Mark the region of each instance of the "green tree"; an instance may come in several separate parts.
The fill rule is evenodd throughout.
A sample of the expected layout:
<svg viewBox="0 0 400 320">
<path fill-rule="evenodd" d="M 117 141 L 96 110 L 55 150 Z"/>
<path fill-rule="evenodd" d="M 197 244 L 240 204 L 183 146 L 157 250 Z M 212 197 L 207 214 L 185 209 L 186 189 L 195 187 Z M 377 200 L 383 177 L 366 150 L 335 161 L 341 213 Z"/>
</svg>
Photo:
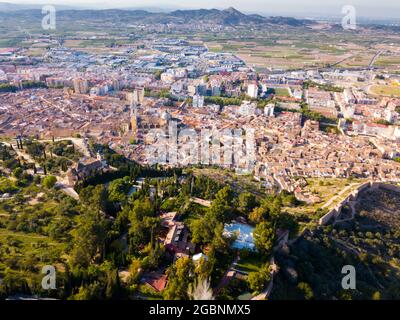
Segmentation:
<svg viewBox="0 0 400 320">
<path fill-rule="evenodd" d="M 91 186 L 91 185 L 87 187 L 82 189 L 79 193 L 80 198 L 81 202 L 85 205 L 85 207 L 91 208 L 105 212 L 106 212 L 108 200 L 108 195 L 107 191 L 104 186 L 100 184 L 96 186 Z"/>
<path fill-rule="evenodd" d="M 121 179 L 117 179 L 111 182 L 108 189 L 109 196 L 109 200 L 115 202 L 123 202 L 126 198 L 126 194 L 128 193 L 130 186 L 129 181 L 129 177 L 126 177 Z"/>
<path fill-rule="evenodd" d="M 130 252 L 132 253 L 138 250 L 139 246 L 147 243 L 151 240 L 151 236 L 154 230 L 159 226 L 160 222 L 159 218 L 154 217 L 154 211 L 150 199 L 146 197 L 147 198 L 142 199 L 138 199 L 134 201 L 132 210 L 129 213 L 129 219 L 130 223 L 129 234 Z"/>
<path fill-rule="evenodd" d="M 267 263 L 258 271 L 254 272 L 250 272 L 247 279 L 248 284 L 250 288 L 251 289 L 257 292 L 261 292 L 264 288 L 267 282 L 271 280 L 270 271 L 270 267 L 268 263 Z"/>
<path fill-rule="evenodd" d="M 42 183 L 42 184 L 45 188 L 50 189 L 54 187 L 57 181 L 56 177 L 51 175 L 43 178 Z"/>
<path fill-rule="evenodd" d="M 192 234 L 192 242 L 196 244 L 212 244 L 218 249 L 226 248 L 227 244 L 226 240 L 223 236 L 223 232 L 224 226 L 222 222 L 218 221 L 212 213 L 207 213 L 203 218 L 194 220 L 190 225 L 190 227 Z"/>
<path fill-rule="evenodd" d="M 209 219 L 215 218 L 218 221 L 222 222 L 226 222 L 232 219 L 234 194 L 230 186 L 226 186 L 217 192 L 215 199 L 213 200 L 212 204 L 207 213 L 209 215 Z"/>
<path fill-rule="evenodd" d="M 213 261 L 207 258 L 201 257 L 200 260 L 195 263 L 195 272 L 199 279 L 206 279 L 210 278 L 212 270 L 213 270 Z"/>
<path fill-rule="evenodd" d="M 82 285 L 79 289 L 78 293 L 70 297 L 71 300 L 98 300 L 102 299 L 102 294 L 103 288 L 100 282 L 96 281 L 94 281 L 94 282 L 86 286 Z"/>
<path fill-rule="evenodd" d="M 314 298 L 314 294 L 312 289 L 310 285 L 309 284 L 304 282 L 300 282 L 297 286 L 298 289 L 303 292 L 304 297 L 306 300 L 310 300 Z"/>
<path fill-rule="evenodd" d="M 20 179 L 22 176 L 24 172 L 22 168 L 20 167 L 18 167 L 13 170 L 13 174 L 15 178 Z"/>
<path fill-rule="evenodd" d="M 104 255 L 105 243 L 107 231 L 107 220 L 102 212 L 94 210 L 90 210 L 80 215 L 77 219 L 77 227 L 72 231 L 73 239 L 73 249 L 71 255 L 72 264 L 84 267 L 88 266 L 95 260 L 101 260 Z"/>
<path fill-rule="evenodd" d="M 115 269 L 108 272 L 107 277 L 107 281 L 105 293 L 105 297 L 108 299 L 115 299 L 119 297 L 121 293 L 120 279 L 119 278 L 118 271 L 119 270 Z"/>
<path fill-rule="evenodd" d="M 246 193 L 241 193 L 238 198 L 238 202 L 239 210 L 240 210 L 242 214 L 248 214 L 256 207 L 257 203 L 256 199 L 254 195 L 248 192 L 244 192 Z"/>
<path fill-rule="evenodd" d="M 169 300 L 173 300 L 188 299 L 188 290 L 191 283 L 193 279 L 194 270 L 194 266 L 191 258 L 187 257 L 182 257 L 177 260 L 174 265 L 169 268 L 167 272 L 169 280 L 167 286 L 163 292 L 164 299 Z"/>
<path fill-rule="evenodd" d="M 257 207 L 256 209 L 255 207 L 249 215 L 249 219 L 251 223 L 257 224 L 265 220 L 265 216 L 267 212 L 263 207 Z"/>
<path fill-rule="evenodd" d="M 142 265 L 140 259 L 133 259 L 130 265 L 129 270 L 129 283 L 132 284 L 138 283 L 139 279 L 140 281 L 140 276 L 142 272 Z"/>
<path fill-rule="evenodd" d="M 260 292 L 262 291 L 265 285 L 266 280 L 264 275 L 263 272 L 250 272 L 248 275 L 247 281 L 250 289 L 254 290 L 252 291 Z"/>
<path fill-rule="evenodd" d="M 210 231 L 211 231 L 207 224 L 205 219 L 197 219 L 192 222 L 191 221 L 190 227 L 192 235 L 192 242 L 196 244 L 206 243 L 210 241 L 212 236 Z"/>
<path fill-rule="evenodd" d="M 266 221 L 259 223 L 255 228 L 253 233 L 254 237 L 254 243 L 256 247 L 261 253 L 266 254 L 270 254 L 272 250 L 274 244 L 275 236 L 275 231 L 271 223 L 270 223 Z"/>
<path fill-rule="evenodd" d="M 213 202 L 213 204 L 215 203 L 219 205 L 230 206 L 232 206 L 233 198 L 234 200 L 234 195 L 232 190 L 230 186 L 225 186 L 225 187 L 218 191 Z"/>
</svg>

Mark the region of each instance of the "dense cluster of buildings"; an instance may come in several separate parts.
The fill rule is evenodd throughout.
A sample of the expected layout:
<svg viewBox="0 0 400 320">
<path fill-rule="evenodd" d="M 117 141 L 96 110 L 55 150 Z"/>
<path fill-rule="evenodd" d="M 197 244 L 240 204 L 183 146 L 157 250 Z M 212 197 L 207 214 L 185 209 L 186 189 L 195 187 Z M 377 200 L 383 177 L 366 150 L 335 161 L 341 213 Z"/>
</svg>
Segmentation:
<svg viewBox="0 0 400 320">
<path fill-rule="evenodd" d="M 362 177 L 379 180 L 400 181 L 400 163 L 395 161 L 399 156 L 399 143 L 400 139 L 399 114 L 400 98 L 375 96 L 369 91 L 372 85 L 387 81 L 381 77 L 379 81 L 372 70 L 345 71 L 341 70 L 273 71 L 258 74 L 233 54 L 209 52 L 205 46 L 178 39 L 159 39 L 146 42 L 135 48 L 124 46 L 111 54 L 81 52 L 62 47 L 50 49 L 40 62 L 19 65 L 3 59 L 0 65 L 0 82 L 18 87 L 17 92 L 0 92 L 0 134 L 12 137 L 19 135 L 34 136 L 40 138 L 81 136 L 92 137 L 111 146 L 114 150 L 140 162 L 146 163 L 146 145 L 158 143 L 157 137 L 150 138 L 148 134 L 152 129 L 159 129 L 163 138 L 170 139 L 169 125 L 173 120 L 177 125 L 177 130 L 192 129 L 199 134 L 203 130 L 243 130 L 254 129 L 256 153 L 253 160 L 220 164 L 245 173 L 251 173 L 267 188 L 277 187 L 292 191 L 296 190 L 298 177 Z M 327 124 L 304 119 L 302 112 L 305 107 L 331 121 Z M 326 125 L 335 129 L 337 133 L 325 129 Z M 396 75 L 389 75 L 390 82 L 396 80 Z M 29 89 L 23 87 L 26 82 L 30 83 Z M 10 49 L 10 57 L 16 53 Z"/>
</svg>

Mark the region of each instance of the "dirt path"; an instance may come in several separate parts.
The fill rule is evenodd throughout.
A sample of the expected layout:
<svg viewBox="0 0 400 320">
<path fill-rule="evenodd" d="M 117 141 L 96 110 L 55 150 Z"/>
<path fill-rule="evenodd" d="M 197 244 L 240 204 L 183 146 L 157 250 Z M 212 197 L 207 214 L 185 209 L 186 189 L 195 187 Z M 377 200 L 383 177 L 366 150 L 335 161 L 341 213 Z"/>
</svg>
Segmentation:
<svg viewBox="0 0 400 320">
<path fill-rule="evenodd" d="M 91 157 L 91 154 L 89 149 L 84 139 L 82 138 L 67 137 L 65 138 L 57 138 L 53 141 L 64 141 L 69 140 L 73 142 L 73 143 L 82 154 L 86 157 Z M 53 140 L 49 139 L 45 139 L 47 140 L 38 140 L 38 142 L 52 142 Z"/>
<path fill-rule="evenodd" d="M 11 146 L 11 144 L 18 156 L 30 162 L 35 164 L 39 176 L 44 177 L 44 172 L 39 163 L 34 159 L 29 154 L 24 151 L 17 148 L 17 146 L 7 142 L 3 143 L 9 146 Z M 57 181 L 56 186 L 60 188 L 61 192 L 62 191 L 69 196 L 77 200 L 79 200 L 79 196 L 73 188 L 68 186 L 67 182 L 64 180 L 66 179 L 59 175 L 53 175 L 56 177 Z M 28 173 L 33 174 L 33 170 L 28 170 Z M 40 141 L 44 142 L 44 139 Z M 63 139 L 61 140 L 65 140 L 67 139 Z M 87 152 L 89 152 L 88 149 Z"/>
<path fill-rule="evenodd" d="M 330 199 L 321 207 L 322 209 L 327 208 L 338 198 L 340 197 L 349 190 L 353 187 L 361 183 L 353 183 L 346 187 L 342 190 L 335 196 L 334 196 Z"/>
<path fill-rule="evenodd" d="M 192 197 L 190 200 L 193 202 L 206 207 L 210 207 L 211 205 L 211 201 L 205 200 L 200 198 Z"/>
</svg>

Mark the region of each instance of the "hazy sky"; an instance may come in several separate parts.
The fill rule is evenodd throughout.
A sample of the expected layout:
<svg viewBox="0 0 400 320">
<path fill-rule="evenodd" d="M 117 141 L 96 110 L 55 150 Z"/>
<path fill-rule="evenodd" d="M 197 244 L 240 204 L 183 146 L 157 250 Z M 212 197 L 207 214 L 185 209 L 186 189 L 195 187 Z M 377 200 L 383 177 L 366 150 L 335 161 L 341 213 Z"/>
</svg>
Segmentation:
<svg viewBox="0 0 400 320">
<path fill-rule="evenodd" d="M 347 5 L 352 5 L 358 10 L 360 15 L 383 17 L 386 15 L 400 18 L 400 0 L 316 0 L 211 0 L 140 0 L 73 0 L 0 0 L 0 2 L 6 2 L 23 4 L 32 3 L 40 4 L 45 3 L 51 4 L 78 5 L 96 7 L 100 9 L 106 7 L 110 8 L 127 7 L 147 7 L 180 8 L 184 9 L 195 8 L 226 8 L 232 6 L 239 10 L 246 12 L 257 12 L 263 14 L 274 14 L 278 13 L 297 14 L 307 15 L 307 13 L 313 14 L 320 13 L 336 15 L 340 15 L 342 6 Z"/>
</svg>

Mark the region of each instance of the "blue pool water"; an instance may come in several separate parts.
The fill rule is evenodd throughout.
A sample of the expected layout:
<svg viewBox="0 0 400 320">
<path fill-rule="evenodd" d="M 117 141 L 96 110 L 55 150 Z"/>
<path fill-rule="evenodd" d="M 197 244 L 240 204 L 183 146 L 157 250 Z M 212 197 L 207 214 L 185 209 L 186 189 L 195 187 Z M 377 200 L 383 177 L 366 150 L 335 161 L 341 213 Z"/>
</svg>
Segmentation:
<svg viewBox="0 0 400 320">
<path fill-rule="evenodd" d="M 236 233 L 237 237 L 237 238 L 233 244 L 232 247 L 238 249 L 245 249 L 254 250 L 254 244 L 253 233 L 254 227 L 251 226 L 246 224 L 238 223 L 234 222 L 236 223 L 226 224 L 224 228 L 224 233 L 229 236 L 235 235 Z"/>
</svg>

